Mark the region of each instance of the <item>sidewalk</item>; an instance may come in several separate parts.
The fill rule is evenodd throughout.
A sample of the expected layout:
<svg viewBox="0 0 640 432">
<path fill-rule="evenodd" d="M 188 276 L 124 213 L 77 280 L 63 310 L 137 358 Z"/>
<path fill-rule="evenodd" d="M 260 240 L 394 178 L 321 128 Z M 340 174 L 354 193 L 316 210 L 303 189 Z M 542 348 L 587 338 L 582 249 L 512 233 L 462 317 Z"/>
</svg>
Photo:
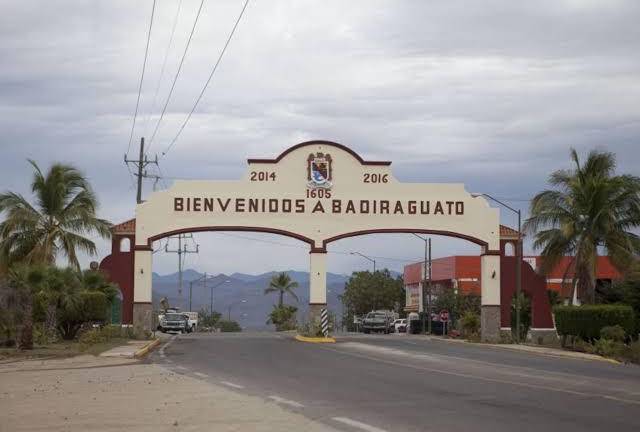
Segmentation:
<svg viewBox="0 0 640 432">
<path fill-rule="evenodd" d="M 301 430 L 308 432 L 332 431 L 332 429 L 297 414 L 286 411 L 274 403 L 267 402 L 260 398 L 248 396 L 183 375 L 176 374 L 157 365 L 118 357 L 97 357 L 86 355 L 60 360 L 32 360 L 0 365 L 0 432 L 40 431 L 101 432 L 107 431 L 120 432 L 124 430 L 157 432 L 196 431 L 210 430 L 221 431 L 268 431 Z"/>
<path fill-rule="evenodd" d="M 127 342 L 127 344 L 116 347 L 108 350 L 100 354 L 100 357 L 127 358 L 132 359 L 135 357 L 135 353 L 150 343 L 152 341 L 146 340 L 132 340 Z"/>
<path fill-rule="evenodd" d="M 454 339 L 444 338 L 440 336 L 436 336 L 410 335 L 428 339 L 429 340 L 436 340 L 446 342 L 467 344 L 484 347 L 496 348 L 530 353 L 539 355 L 577 359 L 605 362 L 616 364 L 620 364 L 619 361 L 593 354 L 572 351 L 556 348 L 523 344 L 492 344 L 486 343 L 470 342 L 464 339 Z"/>
</svg>

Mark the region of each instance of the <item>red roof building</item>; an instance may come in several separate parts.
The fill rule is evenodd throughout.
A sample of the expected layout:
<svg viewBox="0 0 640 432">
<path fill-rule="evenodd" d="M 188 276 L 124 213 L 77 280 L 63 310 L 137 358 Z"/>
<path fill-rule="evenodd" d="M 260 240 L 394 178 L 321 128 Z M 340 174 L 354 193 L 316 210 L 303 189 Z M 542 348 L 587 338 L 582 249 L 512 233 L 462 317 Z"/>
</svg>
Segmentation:
<svg viewBox="0 0 640 432">
<path fill-rule="evenodd" d="M 480 256 L 450 256 L 448 257 L 432 259 L 432 293 L 436 294 L 443 289 L 454 289 L 459 293 L 480 295 L 481 286 L 480 281 Z M 404 280 L 406 291 L 406 311 L 414 312 L 419 310 L 420 292 L 420 285 L 424 276 L 424 262 L 417 262 L 404 266 Z M 571 290 L 574 273 L 571 267 L 573 258 L 566 256 L 546 277 L 547 289 L 558 291 L 562 297 L 569 297 Z M 620 279 L 621 275 L 615 268 L 607 257 L 598 257 L 596 279 L 604 281 L 609 281 Z M 538 273 L 542 260 L 541 256 L 525 256 L 522 260 L 534 270 Z M 500 226 L 501 240 L 517 240 L 517 231 L 502 225 Z M 513 256 L 513 250 L 505 252 L 507 256 Z M 566 284 L 561 284 L 564 276 Z"/>
</svg>

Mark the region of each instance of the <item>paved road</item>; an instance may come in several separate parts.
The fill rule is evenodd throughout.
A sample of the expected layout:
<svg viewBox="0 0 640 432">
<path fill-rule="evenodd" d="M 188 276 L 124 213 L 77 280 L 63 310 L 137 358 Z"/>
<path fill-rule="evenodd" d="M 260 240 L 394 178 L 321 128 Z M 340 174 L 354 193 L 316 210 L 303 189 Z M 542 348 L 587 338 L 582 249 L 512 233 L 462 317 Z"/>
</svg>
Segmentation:
<svg viewBox="0 0 640 432">
<path fill-rule="evenodd" d="M 177 337 L 150 358 L 180 373 L 189 374 L 241 392 L 269 399 L 289 409 L 343 431 L 494 431 L 640 431 L 640 367 L 592 361 L 540 356 L 500 349 L 404 335 L 350 335 L 331 345 L 305 344 L 274 333 L 244 333 L 240 334 L 200 334 Z"/>
</svg>

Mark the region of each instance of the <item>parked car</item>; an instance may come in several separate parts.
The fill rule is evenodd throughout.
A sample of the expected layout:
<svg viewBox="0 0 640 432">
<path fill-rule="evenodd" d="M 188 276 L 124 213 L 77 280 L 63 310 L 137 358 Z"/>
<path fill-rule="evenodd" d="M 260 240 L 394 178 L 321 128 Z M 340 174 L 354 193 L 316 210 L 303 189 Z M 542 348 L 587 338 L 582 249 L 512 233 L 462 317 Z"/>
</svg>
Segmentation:
<svg viewBox="0 0 640 432">
<path fill-rule="evenodd" d="M 363 332 L 367 334 L 371 332 L 382 332 L 386 334 L 390 333 L 393 329 L 393 325 L 395 318 L 392 312 L 386 311 L 372 311 L 365 316 L 362 323 L 362 328 Z"/>
<path fill-rule="evenodd" d="M 159 325 L 159 330 L 164 333 L 172 331 L 183 333 L 190 331 L 188 319 L 184 314 L 178 313 L 166 313 L 161 319 Z"/>
<path fill-rule="evenodd" d="M 189 332 L 195 332 L 197 331 L 198 323 L 198 312 L 183 312 L 181 313 L 187 317 L 188 323 Z"/>
<path fill-rule="evenodd" d="M 406 332 L 407 330 L 407 320 L 405 319 L 396 319 L 393 323 L 394 329 L 396 333 Z"/>
</svg>

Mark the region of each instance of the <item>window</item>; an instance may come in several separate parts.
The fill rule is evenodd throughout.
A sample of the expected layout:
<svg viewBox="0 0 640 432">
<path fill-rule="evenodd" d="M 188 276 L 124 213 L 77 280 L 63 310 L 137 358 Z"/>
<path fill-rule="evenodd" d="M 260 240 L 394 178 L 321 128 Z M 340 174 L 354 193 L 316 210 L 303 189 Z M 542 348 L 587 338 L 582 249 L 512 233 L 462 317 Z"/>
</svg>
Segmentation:
<svg viewBox="0 0 640 432">
<path fill-rule="evenodd" d="M 504 255 L 507 256 L 515 256 L 515 247 L 513 243 L 509 242 L 506 242 L 504 246 Z"/>
<path fill-rule="evenodd" d="M 128 237 L 123 237 L 120 242 L 120 246 L 119 251 L 122 252 L 129 252 L 131 251 L 131 247 L 130 240 Z"/>
</svg>

